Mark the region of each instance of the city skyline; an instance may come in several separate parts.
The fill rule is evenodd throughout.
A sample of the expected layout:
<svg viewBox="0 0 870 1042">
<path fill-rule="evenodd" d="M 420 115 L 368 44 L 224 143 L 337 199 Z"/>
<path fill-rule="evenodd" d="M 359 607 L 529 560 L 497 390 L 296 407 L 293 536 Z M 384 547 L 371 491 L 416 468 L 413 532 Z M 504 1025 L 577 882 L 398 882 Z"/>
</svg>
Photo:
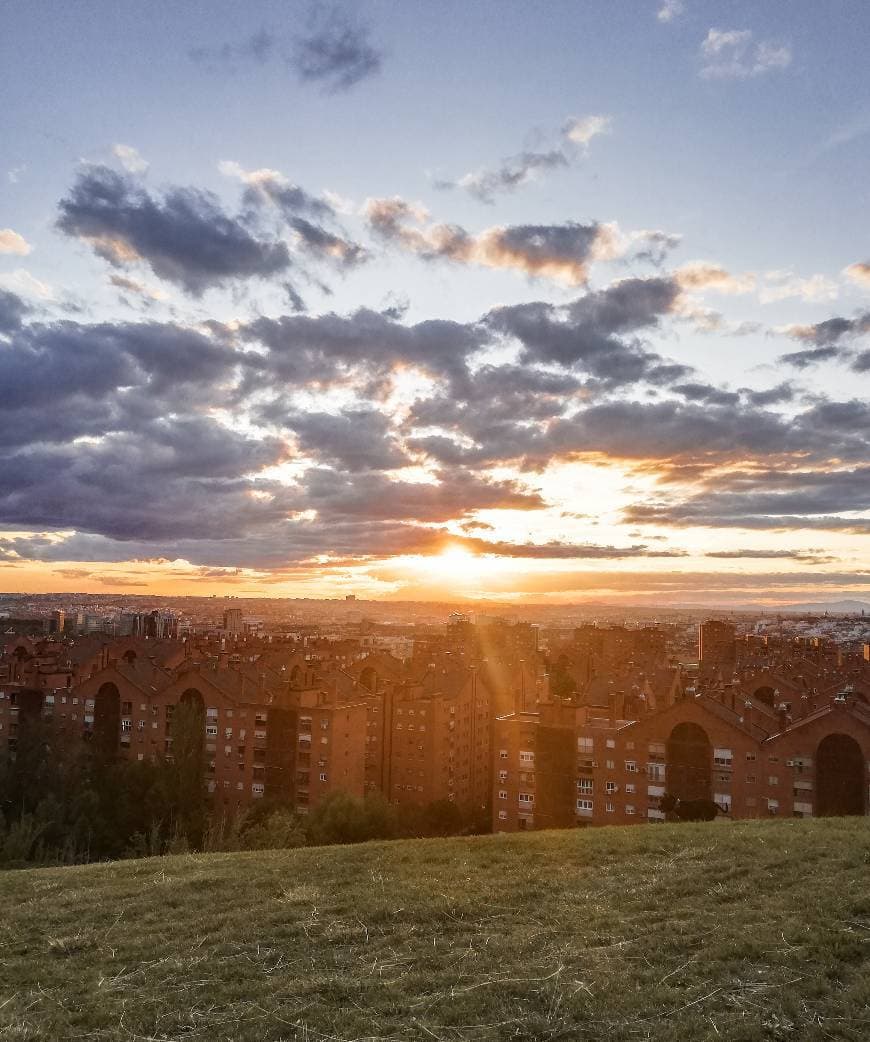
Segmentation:
<svg viewBox="0 0 870 1042">
<path fill-rule="evenodd" d="M 52 6 L 6 9 L 0 51 L 8 82 L 0 189 L 0 383 L 4 388 L 0 477 L 0 584 L 5 590 L 362 598 L 741 605 L 867 599 L 870 253 L 865 169 L 870 158 L 870 106 L 860 44 L 870 28 L 867 6 L 654 0 L 648 3 L 522 5 L 518 3 L 188 4 Z"/>
</svg>

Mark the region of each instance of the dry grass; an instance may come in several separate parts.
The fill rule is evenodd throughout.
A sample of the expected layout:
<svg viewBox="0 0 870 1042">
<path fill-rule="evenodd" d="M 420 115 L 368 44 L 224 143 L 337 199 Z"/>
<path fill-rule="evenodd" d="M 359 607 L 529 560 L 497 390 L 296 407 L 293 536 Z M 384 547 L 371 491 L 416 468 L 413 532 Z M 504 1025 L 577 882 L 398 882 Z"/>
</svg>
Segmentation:
<svg viewBox="0 0 870 1042">
<path fill-rule="evenodd" d="M 609 829 L 240 854 L 187 856 L 75 868 L 23 871 L 0 875 L 0 1040 L 204 1040 L 222 1042 L 550 1039 L 655 1040 L 868 1039 L 870 1032 L 870 823 L 857 819 Z"/>
</svg>

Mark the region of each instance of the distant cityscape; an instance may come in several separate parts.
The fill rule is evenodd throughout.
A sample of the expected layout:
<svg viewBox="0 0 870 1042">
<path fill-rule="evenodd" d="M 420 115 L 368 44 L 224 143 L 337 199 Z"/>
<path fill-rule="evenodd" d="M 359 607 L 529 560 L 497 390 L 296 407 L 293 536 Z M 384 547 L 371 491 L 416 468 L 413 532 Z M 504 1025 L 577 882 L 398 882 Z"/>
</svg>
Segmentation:
<svg viewBox="0 0 870 1042">
<path fill-rule="evenodd" d="M 0 611 L 0 753 L 13 761 L 24 729 L 38 725 L 87 748 L 105 763 L 173 760 L 173 717 L 182 705 L 195 713 L 204 791 L 213 810 L 232 816 L 263 800 L 304 817 L 336 791 L 361 800 L 376 793 L 396 806 L 423 807 L 448 802 L 470 828 L 498 831 L 664 821 L 663 799 L 708 799 L 731 818 L 867 813 L 870 752 L 870 621 L 862 614 L 708 613 L 612 609 L 599 614 L 549 607 L 502 614 L 435 604 L 323 601 L 112 598 L 102 597 L 5 596 Z"/>
</svg>

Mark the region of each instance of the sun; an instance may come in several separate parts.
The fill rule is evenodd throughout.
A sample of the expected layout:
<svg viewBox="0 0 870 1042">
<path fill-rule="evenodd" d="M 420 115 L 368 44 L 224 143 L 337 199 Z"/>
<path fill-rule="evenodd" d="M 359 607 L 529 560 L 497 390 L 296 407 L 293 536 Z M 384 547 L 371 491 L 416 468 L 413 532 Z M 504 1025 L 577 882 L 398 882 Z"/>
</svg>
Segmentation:
<svg viewBox="0 0 870 1042">
<path fill-rule="evenodd" d="M 431 569 L 436 575 L 455 580 L 459 580 L 471 578 L 476 574 L 480 560 L 478 556 L 468 550 L 458 546 L 449 546 L 438 554 L 432 557 L 430 565 Z"/>
</svg>

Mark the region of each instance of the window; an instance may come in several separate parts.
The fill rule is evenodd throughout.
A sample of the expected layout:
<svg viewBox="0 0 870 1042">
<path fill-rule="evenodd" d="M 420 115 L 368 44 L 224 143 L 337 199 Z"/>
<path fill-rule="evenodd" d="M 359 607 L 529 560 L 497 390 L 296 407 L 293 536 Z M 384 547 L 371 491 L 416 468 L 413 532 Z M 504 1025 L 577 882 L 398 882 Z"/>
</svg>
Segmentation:
<svg viewBox="0 0 870 1042">
<path fill-rule="evenodd" d="M 714 765 L 718 767 L 731 767 L 733 761 L 732 750 L 728 748 L 714 748 Z"/>
<path fill-rule="evenodd" d="M 637 773 L 637 763 L 634 761 L 625 761 L 625 771 L 629 773 Z"/>
<path fill-rule="evenodd" d="M 506 749 L 500 749 L 499 751 L 499 755 L 500 759 L 507 759 L 508 757 L 508 750 Z"/>
<path fill-rule="evenodd" d="M 610 749 L 614 749 L 616 744 L 614 739 L 608 738 L 606 741 L 606 748 Z"/>
<path fill-rule="evenodd" d="M 232 739 L 233 731 L 232 727 L 227 727 L 229 728 L 225 728 L 224 733 L 225 740 L 228 740 Z"/>
<path fill-rule="evenodd" d="M 588 737 L 578 737 L 577 744 L 578 752 L 590 755 L 592 755 L 594 751 L 594 738 Z"/>
<path fill-rule="evenodd" d="M 768 758 L 768 762 L 772 764 L 778 763 L 780 761 L 779 760 L 778 756 L 769 756 Z"/>
<path fill-rule="evenodd" d="M 327 781 L 327 775 L 324 771 L 319 774 L 319 779 L 322 783 Z"/>
<path fill-rule="evenodd" d="M 634 794 L 636 790 L 634 783 L 627 783 L 625 787 L 625 792 L 628 794 Z"/>
<path fill-rule="evenodd" d="M 523 764 L 534 764 L 535 760 L 535 755 L 533 751 L 520 751 L 519 755 L 520 763 Z"/>
<path fill-rule="evenodd" d="M 774 775 L 769 775 L 767 780 L 769 786 L 778 786 L 779 782 L 778 776 Z"/>
<path fill-rule="evenodd" d="M 605 802 L 605 813 L 614 813 L 614 804 L 611 802 Z"/>
<path fill-rule="evenodd" d="M 650 757 L 664 759 L 666 755 L 666 748 L 665 743 L 659 742 L 651 742 L 649 745 L 649 753 Z"/>
<path fill-rule="evenodd" d="M 768 809 L 769 815 L 774 815 L 778 814 L 779 808 L 779 801 L 775 799 L 767 799 Z"/>
<path fill-rule="evenodd" d="M 216 737 L 218 733 L 218 729 L 216 725 L 206 725 L 206 735 L 212 737 Z"/>
<path fill-rule="evenodd" d="M 505 770 L 500 770 L 498 774 L 499 781 L 503 782 L 507 781 L 508 776 L 508 772 Z"/>
<path fill-rule="evenodd" d="M 634 741 L 627 741 L 625 747 L 628 750 L 634 750 L 635 746 L 635 745 Z"/>
<path fill-rule="evenodd" d="M 505 810 L 499 810 L 498 815 L 499 820 L 506 820 L 508 816 L 508 812 Z"/>
<path fill-rule="evenodd" d="M 520 803 L 530 804 L 534 804 L 534 794 L 530 793 L 526 793 L 520 792 L 518 798 Z"/>
<path fill-rule="evenodd" d="M 579 793 L 590 795 L 593 793 L 593 779 L 589 778 L 580 778 L 577 783 L 577 789 Z"/>
<path fill-rule="evenodd" d="M 636 813 L 634 805 L 626 804 L 625 809 L 625 813 L 630 816 Z"/>
<path fill-rule="evenodd" d="M 218 716 L 218 709 L 213 707 L 209 707 L 206 714 L 208 718 L 212 719 L 216 719 Z"/>
<path fill-rule="evenodd" d="M 576 806 L 577 812 L 582 815 L 591 815 L 593 811 L 593 801 L 588 799 L 577 799 Z"/>
<path fill-rule="evenodd" d="M 615 794 L 618 790 L 618 785 L 612 781 L 608 781 L 605 785 L 605 792 L 608 794 Z"/>
<path fill-rule="evenodd" d="M 756 784 L 756 775 L 747 775 L 745 781 L 746 779 L 746 784 Z"/>
<path fill-rule="evenodd" d="M 252 795 L 256 797 L 262 797 L 264 794 L 264 783 L 253 783 L 251 787 Z"/>
<path fill-rule="evenodd" d="M 499 800 L 507 800 L 508 796 L 508 792 L 505 790 L 499 790 L 498 795 Z"/>
<path fill-rule="evenodd" d="M 731 813 L 732 799 L 731 794 L 720 793 L 715 793 L 712 800 L 727 813 Z"/>
<path fill-rule="evenodd" d="M 746 762 L 756 762 L 756 752 L 746 752 Z"/>
<path fill-rule="evenodd" d="M 606 760 L 605 765 L 606 769 L 611 770 L 615 769 L 615 760 Z"/>
<path fill-rule="evenodd" d="M 647 766 L 647 776 L 652 781 L 664 781 L 665 775 L 665 768 L 664 764 L 654 763 L 649 763 Z"/>
</svg>

